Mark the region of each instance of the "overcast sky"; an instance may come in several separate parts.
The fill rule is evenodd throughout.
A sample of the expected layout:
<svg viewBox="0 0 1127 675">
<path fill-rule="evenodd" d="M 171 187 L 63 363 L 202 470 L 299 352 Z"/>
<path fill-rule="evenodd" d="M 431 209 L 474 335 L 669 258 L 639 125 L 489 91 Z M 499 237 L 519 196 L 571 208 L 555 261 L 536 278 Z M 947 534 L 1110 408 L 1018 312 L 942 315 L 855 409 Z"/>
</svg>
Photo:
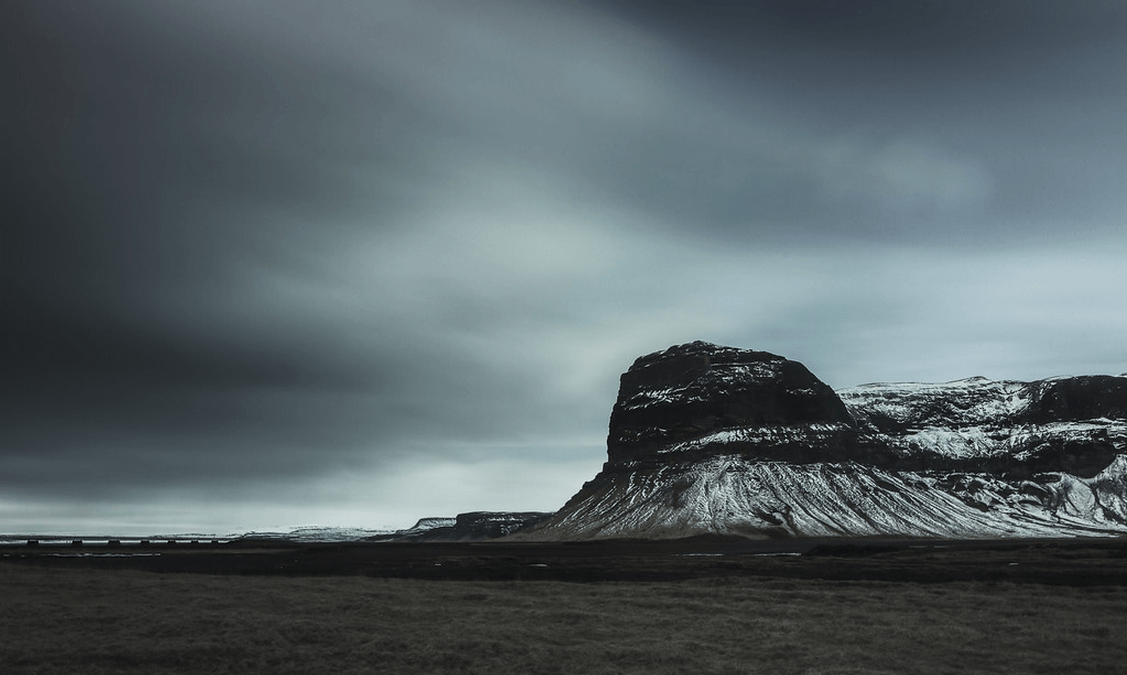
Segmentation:
<svg viewBox="0 0 1127 675">
<path fill-rule="evenodd" d="M 0 4 L 0 218 L 3 326 L 0 345 L 0 531 L 156 533 L 192 530 L 219 533 L 315 524 L 406 528 L 417 518 L 476 510 L 555 510 L 600 468 L 619 375 L 640 355 L 696 339 L 774 352 L 802 362 L 835 389 L 878 380 L 1024 379 L 1127 370 L 1127 3 L 1091 1 L 778 1 L 713 2 L 478 0 L 87 2 L 11 1 Z"/>
</svg>

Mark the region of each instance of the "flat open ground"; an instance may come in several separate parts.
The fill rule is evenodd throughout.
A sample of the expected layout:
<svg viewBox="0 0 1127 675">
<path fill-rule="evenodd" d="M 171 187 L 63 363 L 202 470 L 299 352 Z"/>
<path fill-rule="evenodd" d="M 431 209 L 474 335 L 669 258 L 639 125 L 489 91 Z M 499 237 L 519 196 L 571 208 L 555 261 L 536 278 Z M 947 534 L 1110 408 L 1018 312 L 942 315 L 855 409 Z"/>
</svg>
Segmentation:
<svg viewBox="0 0 1127 675">
<path fill-rule="evenodd" d="M 804 555 L 770 555 L 811 548 L 816 542 L 748 542 L 700 539 L 695 542 L 574 544 L 388 544 L 280 548 L 235 546 L 164 549 L 8 547 L 0 552 L 0 662 L 4 673 L 1002 673 L 1127 672 L 1127 541 L 960 543 L 939 549 L 916 542 L 858 542 L 818 547 Z"/>
</svg>

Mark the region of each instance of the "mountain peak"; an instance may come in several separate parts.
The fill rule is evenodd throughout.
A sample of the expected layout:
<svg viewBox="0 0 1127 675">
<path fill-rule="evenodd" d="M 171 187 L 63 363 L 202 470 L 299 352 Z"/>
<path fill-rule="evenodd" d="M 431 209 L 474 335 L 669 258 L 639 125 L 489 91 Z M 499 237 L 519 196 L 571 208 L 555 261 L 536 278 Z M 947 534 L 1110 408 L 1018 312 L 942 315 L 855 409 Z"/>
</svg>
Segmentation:
<svg viewBox="0 0 1127 675">
<path fill-rule="evenodd" d="M 940 536 L 944 537 L 1067 536 L 1127 533 L 1127 377 L 1085 376 L 1026 382 L 991 380 L 980 376 L 943 383 L 877 383 L 834 392 L 800 363 L 778 355 L 696 341 L 642 356 L 621 376 L 619 395 L 610 416 L 607 465 L 557 513 L 521 536 L 541 538 L 676 537 L 715 533 L 754 536 Z"/>
<path fill-rule="evenodd" d="M 853 424 L 846 407 L 829 386 L 820 381 L 802 364 L 771 353 L 725 347 L 698 341 L 640 357 L 620 379 L 619 395 L 611 414 L 608 442 L 608 458 L 613 464 L 641 460 L 679 443 L 726 431 L 818 423 L 847 427 Z"/>
</svg>

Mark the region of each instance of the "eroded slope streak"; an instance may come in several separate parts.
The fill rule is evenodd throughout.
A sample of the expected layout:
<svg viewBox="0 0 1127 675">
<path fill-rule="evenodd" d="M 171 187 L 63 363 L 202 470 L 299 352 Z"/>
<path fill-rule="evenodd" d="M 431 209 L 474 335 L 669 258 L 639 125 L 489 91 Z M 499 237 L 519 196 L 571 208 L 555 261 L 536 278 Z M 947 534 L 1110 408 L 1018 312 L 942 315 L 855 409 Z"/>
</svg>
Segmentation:
<svg viewBox="0 0 1127 675">
<path fill-rule="evenodd" d="M 709 533 L 751 536 L 852 536 L 1021 537 L 1088 536 L 1127 533 L 1127 377 L 1090 376 L 1021 382 L 975 378 L 939 384 L 871 384 L 834 392 L 799 363 L 776 355 L 694 342 L 639 358 L 622 377 L 619 395 L 611 415 L 607 464 L 557 514 L 520 536 L 541 539 L 578 539 L 624 537 L 665 538 Z"/>
</svg>

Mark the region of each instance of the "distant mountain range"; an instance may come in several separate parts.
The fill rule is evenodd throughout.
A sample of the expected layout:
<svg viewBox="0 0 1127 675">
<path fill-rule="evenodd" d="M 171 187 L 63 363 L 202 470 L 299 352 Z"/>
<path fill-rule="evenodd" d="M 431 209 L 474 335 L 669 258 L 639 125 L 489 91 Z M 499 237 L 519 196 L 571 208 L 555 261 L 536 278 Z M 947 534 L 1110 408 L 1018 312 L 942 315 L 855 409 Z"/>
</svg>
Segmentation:
<svg viewBox="0 0 1127 675">
<path fill-rule="evenodd" d="M 773 354 L 696 342 L 640 357 L 622 377 L 619 396 L 611 414 L 607 464 L 559 512 L 519 533 L 520 539 L 571 540 L 627 537 L 664 538 L 719 534 L 765 537 L 839 536 L 1008 537 L 1098 536 L 1127 533 L 1127 377 L 1095 376 L 1062 377 L 1032 382 L 994 381 L 979 377 L 940 384 L 870 384 L 834 392 L 801 364 Z"/>
<path fill-rule="evenodd" d="M 422 518 L 413 528 L 367 538 L 366 541 L 471 541 L 503 537 L 536 525 L 551 516 L 552 512 L 471 512 L 457 515 L 453 518 Z"/>
<path fill-rule="evenodd" d="M 427 517 L 419 519 L 413 527 L 397 530 L 370 530 L 351 528 L 311 527 L 298 528 L 285 532 L 250 532 L 231 539 L 234 541 L 281 541 L 301 543 L 323 543 L 363 541 L 370 542 L 444 542 L 475 541 L 503 537 L 527 528 L 540 522 L 551 516 L 551 512 L 483 512 L 462 513 L 454 517 Z"/>
</svg>

